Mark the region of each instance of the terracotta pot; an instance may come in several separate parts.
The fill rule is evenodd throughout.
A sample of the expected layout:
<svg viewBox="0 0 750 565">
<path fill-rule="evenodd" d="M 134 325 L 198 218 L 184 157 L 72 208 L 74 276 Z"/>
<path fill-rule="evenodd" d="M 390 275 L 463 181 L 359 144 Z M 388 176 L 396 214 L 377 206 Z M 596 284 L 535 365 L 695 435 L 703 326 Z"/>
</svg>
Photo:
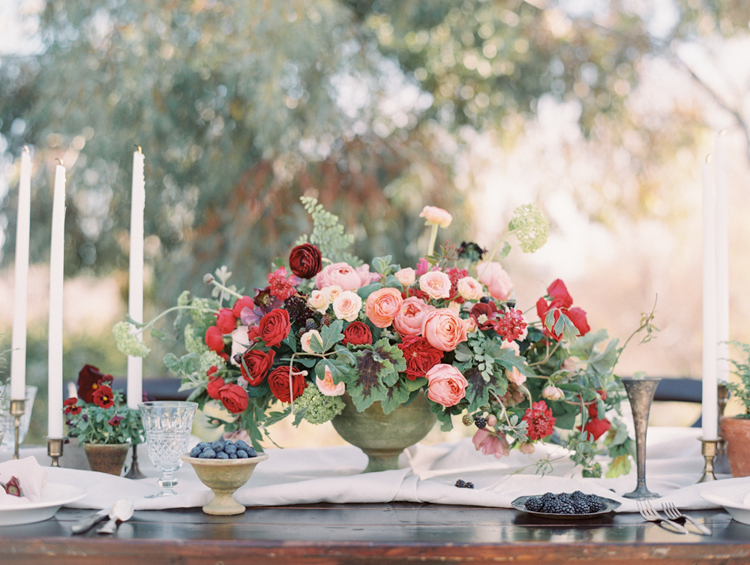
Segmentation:
<svg viewBox="0 0 750 565">
<path fill-rule="evenodd" d="M 750 418 L 725 417 L 721 419 L 721 430 L 722 436 L 727 444 L 727 454 L 731 471 L 732 477 L 741 477 L 750 476 Z"/>
<path fill-rule="evenodd" d="M 121 472 L 131 445 L 130 443 L 116 444 L 100 444 L 84 443 L 84 450 L 92 471 L 101 472 L 119 476 Z"/>
<path fill-rule="evenodd" d="M 428 434 L 436 422 L 436 415 L 430 411 L 429 399 L 421 392 L 409 405 L 401 405 L 388 415 L 384 414 L 380 401 L 376 402 L 362 412 L 358 412 L 349 395 L 345 394 L 341 397 L 345 403 L 345 407 L 341 414 L 333 418 L 332 423 L 334 428 L 345 441 L 360 448 L 368 457 L 368 463 L 364 473 L 398 469 L 398 459 L 404 449 L 418 442 Z"/>
</svg>

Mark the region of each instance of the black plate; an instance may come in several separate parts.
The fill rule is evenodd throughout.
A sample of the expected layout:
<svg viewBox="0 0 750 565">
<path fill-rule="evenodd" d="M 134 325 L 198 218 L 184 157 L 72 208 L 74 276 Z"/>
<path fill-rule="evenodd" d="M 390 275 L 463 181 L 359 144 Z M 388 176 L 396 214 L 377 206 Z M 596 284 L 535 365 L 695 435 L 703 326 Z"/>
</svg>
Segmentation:
<svg viewBox="0 0 750 565">
<path fill-rule="evenodd" d="M 525 513 L 543 518 L 554 519 L 566 519 L 575 520 L 591 518 L 605 514 L 613 511 L 622 506 L 620 502 L 607 498 L 599 497 L 601 501 L 605 504 L 605 508 L 597 512 L 593 512 L 584 514 L 563 514 L 539 512 L 526 509 L 524 505 L 527 500 L 535 496 L 525 496 L 519 497 L 511 503 L 512 507 L 517 510 Z"/>
</svg>

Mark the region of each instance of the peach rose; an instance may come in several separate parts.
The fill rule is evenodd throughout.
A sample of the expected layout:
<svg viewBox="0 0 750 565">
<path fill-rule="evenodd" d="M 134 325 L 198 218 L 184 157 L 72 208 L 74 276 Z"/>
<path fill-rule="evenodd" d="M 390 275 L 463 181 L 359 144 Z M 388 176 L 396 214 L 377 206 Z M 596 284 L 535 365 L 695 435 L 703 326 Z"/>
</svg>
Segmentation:
<svg viewBox="0 0 750 565">
<path fill-rule="evenodd" d="M 508 380 L 517 385 L 523 384 L 526 380 L 526 375 L 522 374 L 515 366 L 510 370 L 506 371 L 506 376 Z"/>
<path fill-rule="evenodd" d="M 399 313 L 403 300 L 400 293 L 397 289 L 388 287 L 380 289 L 370 294 L 366 301 L 365 310 L 367 317 L 376 327 L 383 328 L 388 327 Z"/>
<path fill-rule="evenodd" d="M 415 283 L 416 277 L 416 271 L 412 268 L 403 268 L 395 273 L 394 275 L 399 282 L 400 283 L 405 286 L 410 286 Z"/>
<path fill-rule="evenodd" d="M 394 319 L 393 324 L 394 328 L 402 337 L 408 335 L 417 336 L 421 335 L 423 317 L 427 311 L 434 309 L 434 307 L 427 305 L 422 299 L 415 297 L 411 297 L 403 301 L 398 314 Z"/>
<path fill-rule="evenodd" d="M 509 299 L 513 286 L 510 277 L 498 262 L 485 262 L 477 264 L 477 272 L 479 275 L 479 281 L 487 287 L 489 292 L 492 297 L 504 301 Z"/>
<path fill-rule="evenodd" d="M 481 452 L 486 455 L 494 455 L 497 459 L 510 454 L 508 442 L 504 434 L 497 434 L 492 432 L 485 428 L 477 430 L 471 441 L 475 446 L 476 450 Z"/>
<path fill-rule="evenodd" d="M 520 348 L 519 344 L 515 341 L 507 342 L 509 341 L 503 341 L 501 345 L 501 348 L 509 348 L 514 350 L 516 356 L 520 355 Z"/>
<path fill-rule="evenodd" d="M 303 334 L 300 339 L 300 345 L 304 352 L 308 353 L 312 353 L 314 352 L 310 344 L 311 340 L 315 338 L 320 342 L 319 345 L 322 345 L 322 338 L 317 330 L 310 330 Z"/>
<path fill-rule="evenodd" d="M 316 285 L 318 289 L 322 289 L 328 286 L 336 285 L 340 286 L 342 290 L 356 290 L 362 286 L 362 279 L 359 273 L 352 267 L 345 262 L 330 264 L 320 271 L 315 277 Z"/>
<path fill-rule="evenodd" d="M 465 395 L 465 390 L 468 384 L 465 378 L 455 366 L 441 363 L 432 367 L 426 374 L 428 381 L 428 398 L 433 401 L 446 407 L 453 406 L 457 404 Z"/>
<path fill-rule="evenodd" d="M 451 282 L 450 278 L 447 274 L 440 271 L 430 271 L 419 277 L 419 285 L 421 290 L 429 295 L 431 299 L 447 298 L 450 296 L 451 286 Z"/>
<path fill-rule="evenodd" d="M 334 384 L 330 368 L 326 365 L 324 379 L 321 379 L 316 376 L 316 384 L 321 393 L 327 396 L 339 396 L 344 394 L 345 390 L 345 383 Z"/>
<path fill-rule="evenodd" d="M 322 314 L 324 314 L 328 308 L 328 302 L 324 293 L 320 290 L 313 290 L 310 295 L 308 299 L 308 305 Z"/>
<path fill-rule="evenodd" d="M 333 302 L 333 310 L 337 318 L 352 322 L 358 318 L 362 304 L 362 299 L 358 294 L 352 291 L 343 291 Z"/>
<path fill-rule="evenodd" d="M 455 349 L 461 341 L 467 341 L 466 327 L 463 321 L 456 312 L 450 309 L 444 308 L 430 311 L 423 317 L 422 334 L 432 346 L 443 351 L 451 351 Z"/>
<path fill-rule="evenodd" d="M 445 210 L 437 207 L 429 206 L 425 206 L 421 212 L 419 217 L 424 217 L 428 223 L 435 224 L 443 228 L 447 228 L 452 222 L 452 215 Z"/>
<path fill-rule="evenodd" d="M 327 302 L 327 304 L 332 304 L 335 300 L 342 292 L 342 288 L 338 285 L 333 285 L 324 287 L 321 291 Z"/>
<path fill-rule="evenodd" d="M 466 329 L 466 333 L 468 334 L 473 333 L 478 329 L 477 321 L 472 317 L 463 320 Z"/>
<path fill-rule="evenodd" d="M 458 280 L 457 287 L 458 292 L 464 299 L 476 301 L 480 300 L 484 294 L 481 283 L 472 277 L 467 276 Z"/>
</svg>

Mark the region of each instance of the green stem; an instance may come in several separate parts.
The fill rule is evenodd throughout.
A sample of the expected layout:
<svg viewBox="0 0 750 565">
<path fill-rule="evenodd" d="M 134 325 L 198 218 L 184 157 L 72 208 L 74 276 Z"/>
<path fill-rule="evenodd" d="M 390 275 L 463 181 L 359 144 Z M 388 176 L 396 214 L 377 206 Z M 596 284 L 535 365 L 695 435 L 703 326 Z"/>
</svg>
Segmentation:
<svg viewBox="0 0 750 565">
<path fill-rule="evenodd" d="M 487 259 L 484 263 L 485 265 L 481 273 L 478 273 L 477 279 L 481 279 L 484 273 L 489 266 L 497 251 L 500 244 L 511 234 L 516 230 L 510 230 L 503 235 L 498 241 L 493 248 L 490 254 Z"/>
<path fill-rule="evenodd" d="M 431 224 L 431 232 L 430 239 L 428 247 L 427 258 L 433 254 L 437 236 L 439 226 L 436 224 Z"/>
<path fill-rule="evenodd" d="M 220 283 L 219 283 L 215 278 L 211 280 L 211 284 L 212 284 L 224 292 L 225 292 L 230 295 L 232 295 L 239 299 L 243 297 L 239 294 Z"/>
<path fill-rule="evenodd" d="M 199 310 L 205 312 L 209 312 L 218 315 L 218 311 L 210 309 L 206 309 L 194 306 L 179 306 L 179 305 L 170 308 L 164 311 L 151 320 L 146 324 L 137 330 L 136 335 L 143 332 L 147 329 L 151 327 L 160 319 L 165 316 L 169 313 L 173 311 L 180 310 Z"/>
</svg>

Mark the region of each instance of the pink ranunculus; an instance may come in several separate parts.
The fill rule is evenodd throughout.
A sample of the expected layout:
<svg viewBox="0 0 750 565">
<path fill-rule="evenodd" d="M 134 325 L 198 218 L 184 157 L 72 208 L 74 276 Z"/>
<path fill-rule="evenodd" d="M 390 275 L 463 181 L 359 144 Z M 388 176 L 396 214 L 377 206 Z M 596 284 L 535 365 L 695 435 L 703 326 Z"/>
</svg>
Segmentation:
<svg viewBox="0 0 750 565">
<path fill-rule="evenodd" d="M 494 455 L 497 459 L 510 454 L 507 440 L 504 434 L 491 432 L 490 430 L 485 428 L 477 430 L 472 440 L 476 450 L 481 452 L 486 455 Z"/>
<path fill-rule="evenodd" d="M 498 262 L 484 262 L 477 265 L 477 272 L 479 275 L 479 281 L 487 287 L 490 294 L 493 298 L 504 301 L 509 299 L 513 286 L 512 282 L 508 274 Z"/>
<path fill-rule="evenodd" d="M 365 311 L 368 318 L 377 328 L 384 328 L 390 326 L 400 310 L 403 300 L 399 291 L 394 288 L 387 287 L 377 290 L 368 296 L 365 306 Z"/>
<path fill-rule="evenodd" d="M 455 406 L 465 395 L 465 390 L 468 384 L 465 378 L 455 366 L 447 364 L 440 363 L 433 366 L 426 374 L 428 381 L 428 398 L 434 402 L 446 407 Z"/>
<path fill-rule="evenodd" d="M 362 278 L 359 272 L 345 262 L 330 264 L 320 271 L 315 277 L 315 282 L 318 289 L 322 289 L 328 286 L 336 285 L 340 286 L 342 290 L 356 290 L 362 286 Z"/>
<path fill-rule="evenodd" d="M 427 305 L 422 299 L 415 297 L 410 297 L 403 301 L 399 312 L 394 319 L 393 324 L 395 330 L 403 337 L 408 335 L 417 336 L 421 335 L 423 317 L 427 311 L 434 309 L 434 307 Z"/>
<path fill-rule="evenodd" d="M 377 273 L 369 273 L 370 266 L 366 264 L 356 268 L 356 271 L 360 278 L 361 284 L 360 286 L 366 286 L 381 279 L 381 275 Z"/>
<path fill-rule="evenodd" d="M 395 278 L 404 286 L 410 286 L 415 283 L 416 277 L 416 273 L 414 269 L 410 268 L 404 268 L 394 273 Z"/>
<path fill-rule="evenodd" d="M 451 290 L 451 282 L 450 278 L 447 274 L 440 271 L 430 271 L 419 277 L 419 285 L 421 290 L 429 295 L 430 298 L 434 299 L 449 298 Z"/>
<path fill-rule="evenodd" d="M 345 390 L 345 383 L 334 384 L 330 368 L 326 365 L 324 379 L 321 379 L 316 376 L 316 384 L 321 393 L 327 396 L 339 396 L 344 394 Z"/>
<path fill-rule="evenodd" d="M 436 224 L 441 227 L 446 228 L 452 223 L 452 215 L 445 210 L 437 207 L 429 206 L 425 206 L 421 212 L 419 217 L 424 217 L 426 221 L 432 224 Z"/>
<path fill-rule="evenodd" d="M 423 316 L 422 334 L 432 346 L 443 351 L 452 351 L 457 347 L 459 343 L 467 340 L 466 326 L 464 322 L 454 310 L 447 308 L 430 310 Z"/>
</svg>

